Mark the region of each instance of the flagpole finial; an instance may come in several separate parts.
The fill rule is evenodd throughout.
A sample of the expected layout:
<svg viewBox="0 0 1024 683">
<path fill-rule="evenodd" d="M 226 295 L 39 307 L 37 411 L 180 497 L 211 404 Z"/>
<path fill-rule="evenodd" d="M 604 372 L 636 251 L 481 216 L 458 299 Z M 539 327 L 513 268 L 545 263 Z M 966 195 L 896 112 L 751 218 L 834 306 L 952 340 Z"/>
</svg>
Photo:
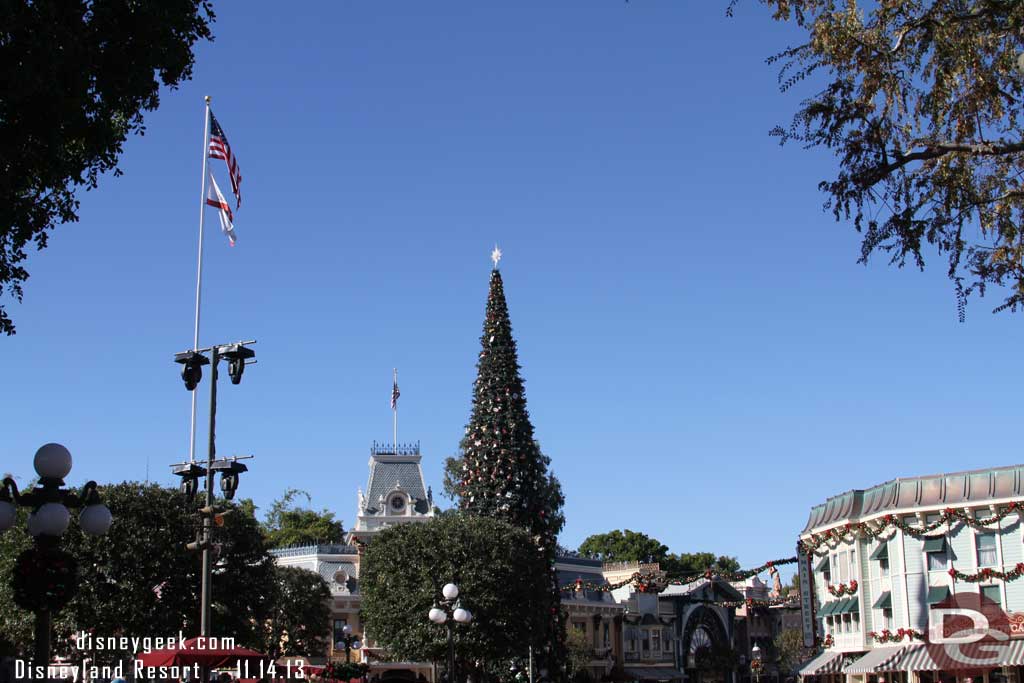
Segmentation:
<svg viewBox="0 0 1024 683">
<path fill-rule="evenodd" d="M 491 258 L 494 264 L 494 268 L 497 269 L 498 263 L 502 257 L 502 253 L 500 249 L 496 244 L 491 254 Z"/>
<path fill-rule="evenodd" d="M 208 104 L 211 102 L 212 98 L 211 96 L 207 95 L 204 98 L 205 102 Z"/>
</svg>

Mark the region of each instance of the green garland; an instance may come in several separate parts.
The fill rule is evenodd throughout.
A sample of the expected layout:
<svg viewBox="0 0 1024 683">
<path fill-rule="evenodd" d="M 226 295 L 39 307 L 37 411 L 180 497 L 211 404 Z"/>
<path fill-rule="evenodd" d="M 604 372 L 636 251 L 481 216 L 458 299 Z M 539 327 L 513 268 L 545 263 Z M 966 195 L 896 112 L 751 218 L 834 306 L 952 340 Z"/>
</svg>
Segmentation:
<svg viewBox="0 0 1024 683">
<path fill-rule="evenodd" d="M 914 629 L 906 628 L 900 628 L 895 632 L 885 629 L 880 632 L 871 631 L 867 634 L 872 637 L 876 643 L 880 643 L 901 642 L 905 638 L 909 640 L 924 640 L 924 634 Z"/>
<path fill-rule="evenodd" d="M 733 572 L 720 572 L 709 568 L 703 572 L 680 579 L 666 580 L 653 573 L 645 573 L 635 572 L 628 578 L 614 584 L 599 584 L 577 580 L 560 588 L 560 592 L 570 592 L 584 590 L 598 592 L 609 592 L 628 585 L 633 585 L 638 592 L 647 593 L 660 592 L 668 586 L 673 585 L 686 586 L 701 580 L 709 580 L 716 577 L 728 581 L 742 581 L 774 567 L 798 563 L 798 557 L 792 557 L 769 561 L 755 568 Z"/>
<path fill-rule="evenodd" d="M 975 529 L 987 530 L 990 525 L 1000 522 L 1008 516 L 1024 509 L 1024 502 L 1010 501 L 1006 508 L 987 518 L 977 519 L 960 508 L 946 508 L 937 521 L 920 526 L 913 526 L 908 524 L 894 514 L 887 514 L 880 518 L 880 525 L 877 529 L 865 522 L 848 523 L 825 531 L 819 534 L 812 534 L 808 541 L 798 540 L 799 551 L 803 554 L 809 554 L 816 551 L 823 545 L 828 544 L 830 548 L 839 543 L 852 541 L 860 533 L 874 540 L 890 529 L 896 528 L 913 537 L 920 539 L 944 525 L 948 525 L 951 530 L 954 525 L 965 524 Z"/>
<path fill-rule="evenodd" d="M 993 579 L 999 579 L 1005 582 L 1012 582 L 1024 576 L 1024 562 L 1019 562 L 1012 570 L 1006 571 L 1002 571 L 989 567 L 983 568 L 972 574 L 968 574 L 960 571 L 954 568 L 948 570 L 949 575 L 955 580 L 964 581 L 970 583 L 976 583 Z"/>
<path fill-rule="evenodd" d="M 842 597 L 846 595 L 853 595 L 857 592 L 859 585 L 856 580 L 851 580 L 850 584 L 840 584 L 836 586 L 828 585 L 827 589 L 829 593 L 835 597 Z"/>
</svg>

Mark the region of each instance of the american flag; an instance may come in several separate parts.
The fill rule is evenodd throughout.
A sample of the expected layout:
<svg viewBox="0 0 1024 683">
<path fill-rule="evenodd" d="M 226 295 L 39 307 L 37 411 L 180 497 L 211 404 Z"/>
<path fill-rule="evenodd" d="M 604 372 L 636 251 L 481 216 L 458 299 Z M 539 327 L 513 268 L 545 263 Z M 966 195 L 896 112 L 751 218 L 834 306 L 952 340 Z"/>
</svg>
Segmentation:
<svg viewBox="0 0 1024 683">
<path fill-rule="evenodd" d="M 240 186 L 242 178 L 237 160 L 233 154 L 227 139 L 226 135 L 211 111 L 211 128 L 209 144 L 209 158 L 224 160 L 228 167 L 233 192 L 236 198 L 236 209 L 240 208 L 241 199 L 240 192 Z"/>
<path fill-rule="evenodd" d="M 395 410 L 397 407 L 397 402 L 400 395 L 399 388 L 397 382 L 397 371 L 394 378 L 393 387 L 390 403 L 392 410 Z"/>
</svg>

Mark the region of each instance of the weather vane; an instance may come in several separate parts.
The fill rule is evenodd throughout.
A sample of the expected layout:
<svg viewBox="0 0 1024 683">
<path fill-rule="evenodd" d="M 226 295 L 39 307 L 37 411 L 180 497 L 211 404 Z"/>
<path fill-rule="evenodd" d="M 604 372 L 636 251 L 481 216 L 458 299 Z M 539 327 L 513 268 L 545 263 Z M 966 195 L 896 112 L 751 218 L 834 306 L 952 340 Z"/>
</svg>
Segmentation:
<svg viewBox="0 0 1024 683">
<path fill-rule="evenodd" d="M 501 251 L 496 244 L 495 247 L 491 254 L 492 261 L 494 262 L 494 268 L 496 269 L 503 253 Z"/>
</svg>

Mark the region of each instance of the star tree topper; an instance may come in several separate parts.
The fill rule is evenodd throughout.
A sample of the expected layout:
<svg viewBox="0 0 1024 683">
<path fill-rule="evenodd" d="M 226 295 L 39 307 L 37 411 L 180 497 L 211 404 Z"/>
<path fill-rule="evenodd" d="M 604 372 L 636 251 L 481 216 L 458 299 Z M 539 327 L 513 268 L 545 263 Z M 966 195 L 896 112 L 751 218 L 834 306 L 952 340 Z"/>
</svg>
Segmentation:
<svg viewBox="0 0 1024 683">
<path fill-rule="evenodd" d="M 501 251 L 496 244 L 495 247 L 491 254 L 491 258 L 494 264 L 494 268 L 496 269 L 500 260 L 502 256 Z"/>
</svg>

